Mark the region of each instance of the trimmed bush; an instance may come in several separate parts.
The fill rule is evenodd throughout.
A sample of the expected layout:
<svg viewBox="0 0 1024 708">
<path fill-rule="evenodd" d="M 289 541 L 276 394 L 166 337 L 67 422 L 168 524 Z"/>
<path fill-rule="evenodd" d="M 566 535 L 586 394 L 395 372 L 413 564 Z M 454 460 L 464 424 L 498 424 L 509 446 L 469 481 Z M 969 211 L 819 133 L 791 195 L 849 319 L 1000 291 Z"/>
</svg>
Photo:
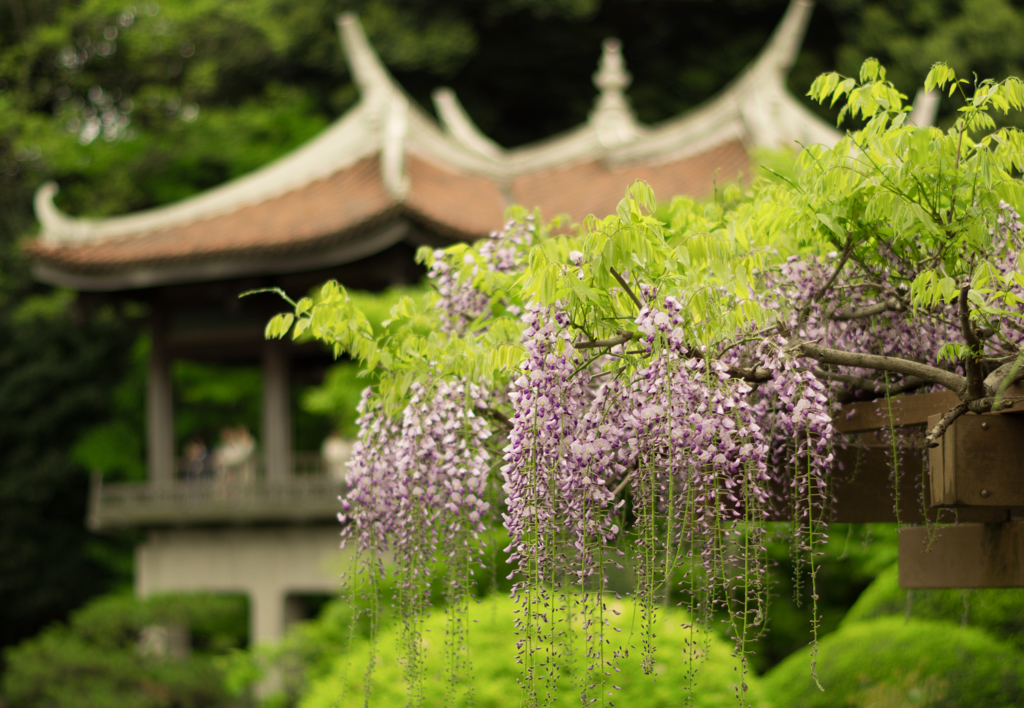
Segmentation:
<svg viewBox="0 0 1024 708">
<path fill-rule="evenodd" d="M 217 659 L 244 643 L 247 633 L 247 606 L 244 597 L 202 595 L 157 597 L 142 601 L 127 595 L 112 595 L 99 598 L 72 615 L 68 625 L 58 624 L 6 651 L 7 667 L 3 679 L 3 695 L 13 708 L 36 706 L 51 708 L 163 708 L 227 708 L 238 704 L 225 692 L 223 674 Z M 190 640 L 178 657 L 160 651 L 161 642 L 146 643 L 147 630 L 176 626 L 188 630 Z M 148 634 L 159 636 L 159 630 Z"/>
<path fill-rule="evenodd" d="M 471 606 L 469 646 L 473 670 L 472 684 L 473 704 L 479 708 L 494 708 L 519 705 L 521 690 L 517 682 L 520 666 L 514 660 L 516 639 L 511 622 L 516 605 L 508 598 L 493 596 Z M 615 705 L 643 708 L 674 707 L 685 703 L 688 669 L 686 643 L 691 637 L 690 630 L 682 627 L 689 618 L 681 611 L 659 612 L 654 676 L 644 676 L 640 670 L 639 651 L 631 649 L 629 658 L 619 660 L 620 672 L 611 671 L 607 688 Z M 694 630 L 693 638 L 705 660 L 698 662 L 693 707 L 704 708 L 737 705 L 736 690 L 741 675 L 727 643 Z M 337 658 L 330 676 L 315 682 L 300 704 L 301 708 L 325 708 L 364 705 L 364 676 L 369 659 L 368 646 L 361 640 L 349 654 Z M 380 637 L 371 684 L 370 706 L 400 706 L 406 704 L 406 686 L 398 660 L 396 630 L 391 628 Z M 444 663 L 445 615 L 439 614 L 426 621 L 424 706 L 443 705 L 446 689 L 442 668 Z M 639 628 L 639 616 L 634 626 L 632 605 L 628 602 L 608 603 L 609 608 L 622 612 L 611 623 L 623 633 L 609 632 L 613 644 L 619 638 L 624 645 L 640 647 L 639 636 L 630 637 L 630 627 Z M 580 691 L 571 676 L 562 674 L 557 683 L 555 705 L 580 706 Z M 757 676 L 747 675 L 749 705 L 758 708 L 770 708 Z M 469 705 L 464 695 L 466 683 L 456 687 L 463 700 L 457 705 Z M 609 644 L 605 649 L 609 658 L 615 647 Z M 577 656 L 576 667 L 582 667 L 583 657 Z"/>
<path fill-rule="evenodd" d="M 817 662 L 817 674 L 825 692 L 817 688 L 810 674 L 808 649 L 792 655 L 765 676 L 763 680 L 768 697 L 780 708 L 807 708 L 925 706 L 932 708 L 1007 708 L 1024 705 L 1024 656 L 1011 645 L 975 628 L 924 620 L 905 621 L 902 617 L 886 617 L 863 622 L 847 624 L 821 641 Z"/>
<path fill-rule="evenodd" d="M 994 636 L 1012 643 L 1020 650 L 1024 650 L 1024 589 L 1004 589 L 944 590 L 934 589 L 909 591 L 899 588 L 897 566 L 893 565 L 881 574 L 864 592 L 851 609 L 843 621 L 844 625 L 884 616 L 894 616 L 947 621 L 982 628 Z"/>
</svg>

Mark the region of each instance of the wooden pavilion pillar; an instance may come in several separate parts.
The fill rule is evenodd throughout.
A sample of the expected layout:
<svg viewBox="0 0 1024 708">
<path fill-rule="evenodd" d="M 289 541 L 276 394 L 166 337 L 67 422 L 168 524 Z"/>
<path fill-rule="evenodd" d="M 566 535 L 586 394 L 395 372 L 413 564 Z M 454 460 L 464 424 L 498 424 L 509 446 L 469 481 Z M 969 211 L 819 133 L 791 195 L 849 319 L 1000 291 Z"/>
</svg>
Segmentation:
<svg viewBox="0 0 1024 708">
<path fill-rule="evenodd" d="M 147 456 L 148 476 L 151 484 L 163 486 L 174 482 L 174 419 L 170 359 L 167 352 L 166 337 L 167 329 L 166 314 L 155 306 L 151 319 L 151 335 L 152 343 L 148 369 L 147 392 Z"/>
<path fill-rule="evenodd" d="M 291 454 L 292 442 L 290 404 L 289 359 L 285 341 L 270 339 L 263 342 L 262 443 L 265 477 L 269 480 L 279 480 L 287 478 L 291 473 Z"/>
</svg>

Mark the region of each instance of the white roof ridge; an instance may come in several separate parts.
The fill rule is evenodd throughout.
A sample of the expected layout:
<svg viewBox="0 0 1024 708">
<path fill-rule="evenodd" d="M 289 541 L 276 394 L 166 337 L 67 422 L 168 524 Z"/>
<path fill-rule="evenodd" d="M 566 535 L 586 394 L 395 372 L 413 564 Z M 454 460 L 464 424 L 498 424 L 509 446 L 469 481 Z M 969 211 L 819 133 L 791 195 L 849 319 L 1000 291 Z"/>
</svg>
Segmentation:
<svg viewBox="0 0 1024 708">
<path fill-rule="evenodd" d="M 236 211 L 244 206 L 261 203 L 327 177 L 381 150 L 380 132 L 372 129 L 364 105 L 358 105 L 328 128 L 296 149 L 252 172 L 177 202 L 128 214 L 101 218 L 75 217 L 64 214 L 52 201 L 59 189 L 55 182 L 47 182 L 37 190 L 34 203 L 36 215 L 42 226 L 41 241 L 50 244 L 77 244 L 168 229 Z"/>
<path fill-rule="evenodd" d="M 604 144 L 590 122 L 564 133 L 536 143 L 508 150 L 509 171 L 513 175 L 591 160 L 605 160 L 615 163 L 654 159 L 661 162 L 700 152 L 699 148 L 716 146 L 728 140 L 738 139 L 748 146 L 777 148 L 794 142 L 834 144 L 842 134 L 802 105 L 786 88 L 786 77 L 799 51 L 814 5 L 813 0 L 791 0 L 785 13 L 760 53 L 741 73 L 721 91 L 686 113 L 656 125 L 646 126 L 637 123 L 637 137 L 616 145 Z"/>
</svg>

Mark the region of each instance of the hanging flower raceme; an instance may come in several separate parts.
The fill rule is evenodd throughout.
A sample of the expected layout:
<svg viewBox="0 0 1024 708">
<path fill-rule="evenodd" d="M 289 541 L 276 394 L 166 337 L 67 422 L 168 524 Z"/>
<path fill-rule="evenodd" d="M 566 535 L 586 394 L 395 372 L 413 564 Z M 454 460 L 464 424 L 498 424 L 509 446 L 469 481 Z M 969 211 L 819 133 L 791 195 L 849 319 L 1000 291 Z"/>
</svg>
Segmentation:
<svg viewBox="0 0 1024 708">
<path fill-rule="evenodd" d="M 369 553 L 373 565 L 364 560 L 362 570 L 379 573 L 383 556 L 389 555 L 397 565 L 396 605 L 403 623 L 404 666 L 413 704 L 422 699 L 422 656 L 421 625 L 429 610 L 433 565 L 470 549 L 468 544 L 484 530 L 484 518 L 489 508 L 486 492 L 490 462 L 485 443 L 491 434 L 489 426 L 474 412 L 487 395 L 478 386 L 457 381 L 413 382 L 408 402 L 399 419 L 388 418 L 367 389 L 362 402 L 361 438 L 354 448 L 348 475 L 349 493 L 344 500 L 343 539 L 355 541 L 360 554 Z M 450 569 L 458 575 L 447 579 L 466 595 L 468 564 L 451 564 Z M 465 646 L 455 637 L 453 648 Z M 454 660 L 449 666 L 464 666 Z"/>
<path fill-rule="evenodd" d="M 443 250 L 435 250 L 428 276 L 439 296 L 435 306 L 442 330 L 450 334 L 457 335 L 465 333 L 469 323 L 486 311 L 494 295 L 493 288 L 489 287 L 484 276 L 488 273 L 513 274 L 522 270 L 525 254 L 534 241 L 536 229 L 535 218 L 527 215 L 510 220 L 502 230 L 491 233 L 488 239 L 481 242 L 474 253 L 465 252 L 461 263 L 453 262 Z"/>
</svg>

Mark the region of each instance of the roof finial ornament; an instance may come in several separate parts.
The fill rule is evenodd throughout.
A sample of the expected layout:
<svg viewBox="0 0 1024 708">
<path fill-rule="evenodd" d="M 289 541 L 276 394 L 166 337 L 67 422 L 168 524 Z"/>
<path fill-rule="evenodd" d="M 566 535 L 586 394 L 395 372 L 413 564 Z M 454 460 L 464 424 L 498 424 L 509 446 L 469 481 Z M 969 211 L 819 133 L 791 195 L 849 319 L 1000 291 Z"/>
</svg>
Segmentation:
<svg viewBox="0 0 1024 708">
<path fill-rule="evenodd" d="M 385 100 L 388 95 L 395 92 L 394 82 L 388 71 L 368 40 L 356 15 L 347 11 L 337 18 L 337 23 L 350 71 L 363 99 L 371 102 Z"/>
<path fill-rule="evenodd" d="M 602 45 L 602 52 L 598 70 L 593 76 L 594 85 L 599 89 L 600 93 L 590 117 L 590 122 L 597 131 L 600 142 L 608 148 L 632 141 L 638 136 L 638 131 L 634 114 L 624 91 L 632 83 L 632 76 L 626 69 L 622 51 L 622 44 L 617 38 L 607 38 Z"/>
</svg>

